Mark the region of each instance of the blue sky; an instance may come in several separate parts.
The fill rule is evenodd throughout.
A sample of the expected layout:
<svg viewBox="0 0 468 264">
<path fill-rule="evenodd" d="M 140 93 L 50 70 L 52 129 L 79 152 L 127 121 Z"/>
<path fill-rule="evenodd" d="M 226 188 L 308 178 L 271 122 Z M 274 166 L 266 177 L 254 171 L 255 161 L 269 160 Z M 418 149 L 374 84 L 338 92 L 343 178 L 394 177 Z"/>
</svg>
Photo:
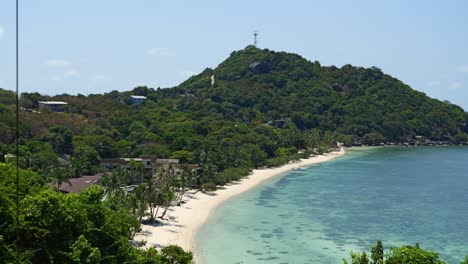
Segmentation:
<svg viewBox="0 0 468 264">
<path fill-rule="evenodd" d="M 20 0 L 21 11 L 20 20 L 21 78 L 20 91 L 36 91 L 47 94 L 78 93 L 86 94 L 107 92 L 113 90 L 129 90 L 138 85 L 147 85 L 151 87 L 168 87 L 177 85 L 191 75 L 199 72 L 208 67 L 214 68 L 234 50 L 238 50 L 253 42 L 252 31 L 259 30 L 259 47 L 297 53 L 310 60 L 318 60 L 323 65 L 337 65 L 350 64 L 367 67 L 376 66 L 429 96 L 456 103 L 468 111 L 468 1 L 402 1 L 398 0 L 388 1 L 363 0 L 347 1 L 321 1 L 291 0 L 287 1 L 245 0 L 227 1 L 213 0 L 181 1 L 137 0 L 133 1 L 115 0 L 86 0 L 74 1 L 52 0 Z M 0 87 L 14 89 L 14 0 L 1 0 L 0 5 Z"/>
</svg>

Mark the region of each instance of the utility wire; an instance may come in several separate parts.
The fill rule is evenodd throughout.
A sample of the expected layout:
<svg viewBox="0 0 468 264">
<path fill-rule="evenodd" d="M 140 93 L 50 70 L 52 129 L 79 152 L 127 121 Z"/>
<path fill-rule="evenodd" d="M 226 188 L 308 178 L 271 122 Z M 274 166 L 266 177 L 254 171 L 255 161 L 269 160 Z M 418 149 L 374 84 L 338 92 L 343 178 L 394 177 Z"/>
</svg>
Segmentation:
<svg viewBox="0 0 468 264">
<path fill-rule="evenodd" d="M 19 174 L 19 18 L 18 20 L 19 14 L 19 0 L 16 0 L 16 139 L 15 143 L 16 149 L 16 226 L 15 224 L 16 234 L 15 246 L 16 248 L 16 263 L 19 264 L 20 260 L 20 248 L 19 221 L 20 223 L 19 214 L 19 185 L 20 181 Z"/>
</svg>

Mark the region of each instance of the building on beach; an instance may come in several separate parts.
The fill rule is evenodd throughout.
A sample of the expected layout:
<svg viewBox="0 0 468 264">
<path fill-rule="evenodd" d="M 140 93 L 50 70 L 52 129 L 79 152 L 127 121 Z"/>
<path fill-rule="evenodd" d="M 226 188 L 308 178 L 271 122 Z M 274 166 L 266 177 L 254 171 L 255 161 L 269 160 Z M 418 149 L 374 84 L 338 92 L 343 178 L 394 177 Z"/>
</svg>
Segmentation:
<svg viewBox="0 0 468 264">
<path fill-rule="evenodd" d="M 184 166 L 185 166 L 192 170 L 196 170 L 198 168 L 198 164 L 181 164 L 178 159 L 159 159 L 153 155 L 141 155 L 137 158 L 126 158 L 104 159 L 100 161 L 100 166 L 103 172 L 111 172 L 119 168 L 125 170 L 130 173 L 139 169 L 135 164 L 141 164 L 143 168 L 143 176 L 146 178 L 151 178 L 159 169 L 171 167 L 176 173 L 179 173 Z"/>
</svg>

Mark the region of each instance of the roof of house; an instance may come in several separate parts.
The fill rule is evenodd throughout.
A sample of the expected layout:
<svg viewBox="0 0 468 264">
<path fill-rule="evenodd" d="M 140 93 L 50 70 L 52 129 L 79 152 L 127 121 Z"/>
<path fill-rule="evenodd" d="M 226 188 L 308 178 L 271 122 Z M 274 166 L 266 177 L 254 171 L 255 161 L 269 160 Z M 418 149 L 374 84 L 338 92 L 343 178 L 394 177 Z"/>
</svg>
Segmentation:
<svg viewBox="0 0 468 264">
<path fill-rule="evenodd" d="M 61 101 L 38 101 L 38 103 L 50 105 L 67 105 L 68 103 Z"/>
<path fill-rule="evenodd" d="M 140 155 L 139 158 L 143 159 L 147 159 L 156 160 L 157 158 L 157 156 L 155 155 Z"/>
<path fill-rule="evenodd" d="M 82 191 L 84 189 L 99 182 L 104 174 L 102 173 L 98 173 L 98 174 L 90 176 L 83 176 L 79 178 L 74 178 L 70 179 L 70 181 L 71 185 L 67 183 L 63 183 L 61 187 L 60 186 L 60 191 L 68 193 L 72 192 L 73 193 L 78 193 Z"/>
<path fill-rule="evenodd" d="M 70 161 L 69 159 L 61 158 L 63 157 L 58 157 L 58 160 L 61 165 L 70 165 Z"/>
<path fill-rule="evenodd" d="M 8 154 L 10 153 L 6 154 L 5 153 L 4 158 L 7 159 L 12 158 L 16 158 L 16 155 L 12 154 Z"/>
<path fill-rule="evenodd" d="M 179 163 L 179 159 L 156 159 L 156 163 L 171 164 L 175 164 Z"/>
<path fill-rule="evenodd" d="M 145 96 L 133 95 L 129 96 L 134 99 L 147 99 Z"/>
<path fill-rule="evenodd" d="M 130 162 L 132 160 L 137 162 L 141 162 L 143 160 L 140 158 L 121 158 L 121 160 L 123 160 L 127 162 Z"/>
<path fill-rule="evenodd" d="M 116 158 L 112 159 L 104 159 L 100 160 L 100 164 L 124 164 L 126 163 L 125 160 L 119 158 Z"/>
</svg>

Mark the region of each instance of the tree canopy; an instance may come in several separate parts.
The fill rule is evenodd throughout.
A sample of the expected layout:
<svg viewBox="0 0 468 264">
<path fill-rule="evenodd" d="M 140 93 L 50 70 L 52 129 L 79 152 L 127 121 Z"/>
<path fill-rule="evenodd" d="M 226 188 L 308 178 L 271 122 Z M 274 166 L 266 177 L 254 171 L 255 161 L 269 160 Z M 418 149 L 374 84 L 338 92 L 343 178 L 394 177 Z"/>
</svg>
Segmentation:
<svg viewBox="0 0 468 264">
<path fill-rule="evenodd" d="M 101 186 L 92 186 L 78 194 L 65 194 L 55 191 L 46 185 L 44 179 L 39 175 L 33 172 L 20 170 L 21 181 L 20 192 L 19 225 L 17 225 L 15 214 L 15 175 L 13 166 L 0 162 L 0 263 L 14 263 L 16 258 L 15 240 L 17 227 L 19 231 L 19 246 L 21 263 L 124 263 L 187 264 L 192 263 L 192 254 L 176 246 L 172 246 L 159 251 L 153 248 L 143 251 L 133 246 L 129 241 L 134 230 L 139 228 L 140 223 L 129 211 L 111 201 L 103 200 L 104 190 Z"/>
</svg>

